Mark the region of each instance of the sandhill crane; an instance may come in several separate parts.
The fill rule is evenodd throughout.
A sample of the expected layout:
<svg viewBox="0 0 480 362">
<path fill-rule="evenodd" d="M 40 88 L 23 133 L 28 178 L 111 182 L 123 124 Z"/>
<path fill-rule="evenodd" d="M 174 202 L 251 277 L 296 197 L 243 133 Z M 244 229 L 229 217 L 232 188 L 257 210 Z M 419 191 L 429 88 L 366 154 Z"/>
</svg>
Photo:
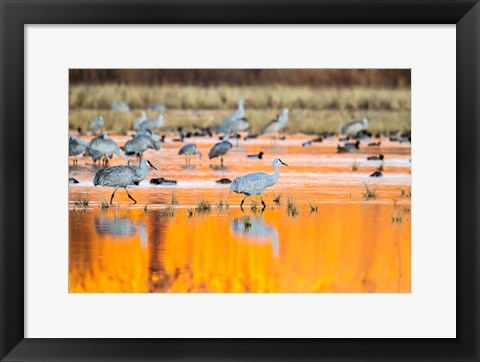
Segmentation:
<svg viewBox="0 0 480 362">
<path fill-rule="evenodd" d="M 108 159 L 114 154 L 128 161 L 128 157 L 121 153 L 120 149 L 116 143 L 116 142 L 111 139 L 107 138 L 97 138 L 95 142 L 91 145 L 90 150 L 92 159 L 94 163 L 100 158 L 104 157 L 104 164 L 108 165 Z"/>
<path fill-rule="evenodd" d="M 282 114 L 277 116 L 276 119 L 275 119 L 271 121 L 265 126 L 260 130 L 260 134 L 265 135 L 271 135 L 271 139 L 275 141 L 275 135 L 280 133 L 284 128 L 288 122 L 288 118 L 289 112 L 288 108 L 284 108 Z"/>
<path fill-rule="evenodd" d="M 164 116 L 163 114 L 159 114 L 157 118 L 153 118 L 147 119 L 140 123 L 139 126 L 139 131 L 152 131 L 155 129 L 162 127 L 164 124 Z"/>
<path fill-rule="evenodd" d="M 222 133 L 226 134 L 230 132 L 230 131 L 234 131 L 231 126 L 232 126 L 234 121 L 240 121 L 238 126 L 238 127 L 242 128 L 242 123 L 244 128 L 246 123 L 241 121 L 243 118 L 246 122 L 244 106 L 244 102 L 243 98 L 240 98 L 238 104 L 238 109 L 231 115 L 226 119 L 224 120 L 223 124 L 218 127 L 217 129 L 217 133 Z M 248 121 L 247 123 L 247 129 L 248 127 Z"/>
<path fill-rule="evenodd" d="M 90 141 L 86 147 L 85 151 L 84 156 L 91 156 L 91 150 L 93 145 L 101 139 L 108 139 L 107 133 L 106 132 L 102 132 L 100 135 L 90 140 Z"/>
<path fill-rule="evenodd" d="M 131 109 L 130 108 L 126 102 L 118 100 L 111 102 L 111 107 L 113 110 L 117 110 L 121 112 L 127 112 Z"/>
<path fill-rule="evenodd" d="M 101 115 L 97 118 L 93 119 L 90 123 L 89 130 L 96 134 L 103 128 L 104 124 L 104 117 L 105 116 Z"/>
<path fill-rule="evenodd" d="M 137 130 L 138 130 L 140 125 L 143 121 L 147 120 L 147 114 L 145 110 L 143 110 L 141 115 L 140 117 L 135 119 L 134 124 L 134 129 Z"/>
<path fill-rule="evenodd" d="M 223 156 L 233 147 L 232 143 L 228 141 L 228 137 L 221 142 L 217 143 L 210 149 L 209 154 L 209 159 L 220 157 L 221 159 L 221 166 L 223 166 Z"/>
<path fill-rule="evenodd" d="M 129 198 L 136 204 L 137 202 L 129 193 L 127 187 L 135 183 L 141 182 L 146 176 L 148 171 L 147 169 L 147 165 L 157 170 L 148 160 L 142 160 L 139 169 L 128 166 L 116 166 L 98 170 L 94 177 L 93 182 L 95 186 L 116 187 L 110 198 L 110 205 L 112 205 L 114 196 L 118 188 L 124 188 L 126 191 Z"/>
<path fill-rule="evenodd" d="M 78 139 L 76 136 L 72 135 L 69 138 L 69 156 L 73 156 L 74 157 L 73 161 L 73 165 L 76 165 L 78 162 L 76 155 L 77 156 L 85 152 L 86 148 L 86 142 L 83 140 Z"/>
<path fill-rule="evenodd" d="M 190 164 L 190 161 L 191 155 L 197 155 L 199 156 L 199 160 L 201 160 L 202 154 L 202 152 L 197 149 L 195 144 L 191 143 L 187 143 L 189 144 L 186 144 L 179 150 L 178 155 L 185 155 L 186 157 L 186 165 Z"/>
<path fill-rule="evenodd" d="M 355 120 L 345 124 L 341 126 L 340 131 L 341 134 L 345 134 L 349 136 L 356 136 L 359 132 L 363 130 L 367 130 L 369 125 L 369 121 L 366 117 L 361 120 Z"/>
<path fill-rule="evenodd" d="M 138 135 L 133 138 L 127 141 L 124 146 L 123 150 L 128 157 L 133 155 L 138 157 L 141 162 L 143 157 L 143 153 L 148 149 L 159 150 L 160 146 L 149 136 L 145 135 Z"/>
<path fill-rule="evenodd" d="M 263 200 L 262 194 L 266 188 L 274 185 L 278 181 L 279 175 L 278 165 L 282 164 L 286 166 L 289 166 L 278 158 L 273 161 L 274 174 L 269 174 L 262 172 L 258 172 L 252 173 L 242 176 L 235 178 L 230 185 L 230 191 L 232 192 L 240 193 L 245 195 L 240 204 L 241 209 L 245 200 L 248 196 L 255 195 L 260 195 L 261 201 L 264 208 L 267 207 Z"/>
</svg>

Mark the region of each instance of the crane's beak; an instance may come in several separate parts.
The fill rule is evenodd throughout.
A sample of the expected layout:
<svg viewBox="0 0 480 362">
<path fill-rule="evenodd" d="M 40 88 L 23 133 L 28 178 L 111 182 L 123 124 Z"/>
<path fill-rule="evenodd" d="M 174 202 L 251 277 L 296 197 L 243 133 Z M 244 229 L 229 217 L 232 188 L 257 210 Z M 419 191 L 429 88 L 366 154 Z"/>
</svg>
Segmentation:
<svg viewBox="0 0 480 362">
<path fill-rule="evenodd" d="M 158 169 L 149 162 L 151 161 L 147 161 L 150 166 L 154 169 L 158 171 Z"/>
<path fill-rule="evenodd" d="M 279 160 L 283 165 L 288 166 L 287 164 L 280 160 Z"/>
</svg>

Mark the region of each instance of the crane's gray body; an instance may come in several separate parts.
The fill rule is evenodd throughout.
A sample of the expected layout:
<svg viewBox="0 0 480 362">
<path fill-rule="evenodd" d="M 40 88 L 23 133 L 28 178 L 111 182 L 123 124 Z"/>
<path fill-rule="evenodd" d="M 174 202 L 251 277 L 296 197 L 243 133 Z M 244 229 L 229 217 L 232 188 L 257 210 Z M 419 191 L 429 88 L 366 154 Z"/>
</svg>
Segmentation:
<svg viewBox="0 0 480 362">
<path fill-rule="evenodd" d="M 272 135 L 280 132 L 286 125 L 288 121 L 288 112 L 289 112 L 287 108 L 285 108 L 282 114 L 277 116 L 277 118 L 268 123 L 268 124 L 261 129 L 260 134 L 267 134 Z"/>
<path fill-rule="evenodd" d="M 193 155 L 199 155 L 199 159 L 201 159 L 202 155 L 202 151 L 201 153 L 197 148 L 196 145 L 192 143 L 187 143 L 189 144 L 186 144 L 179 150 L 178 155 L 185 155 L 186 157 L 186 162 L 189 163 L 190 161 L 190 157 Z"/>
<path fill-rule="evenodd" d="M 134 124 L 134 129 L 137 130 L 138 130 L 140 125 L 143 121 L 147 120 L 147 114 L 145 110 L 144 110 L 139 118 L 135 119 Z"/>
<path fill-rule="evenodd" d="M 86 148 L 86 142 L 83 140 L 77 138 L 77 137 L 73 135 L 69 137 L 69 156 L 76 156 L 81 154 L 85 152 Z"/>
<path fill-rule="evenodd" d="M 93 161 L 95 162 L 102 157 L 109 157 L 114 154 L 124 159 L 128 160 L 128 157 L 121 153 L 120 149 L 116 143 L 116 142 L 111 139 L 107 138 L 108 139 L 102 138 L 96 138 L 90 147 L 91 156 Z"/>
<path fill-rule="evenodd" d="M 138 183 L 145 179 L 147 172 L 147 164 L 153 167 L 148 160 L 142 160 L 139 168 L 136 168 L 128 166 L 116 166 L 98 170 L 93 179 L 94 186 L 115 187 L 110 200 L 110 204 L 112 204 L 113 198 L 116 192 L 120 187 L 125 189 L 130 199 L 132 199 L 136 204 L 136 200 L 128 193 L 127 187 L 134 183 Z"/>
<path fill-rule="evenodd" d="M 149 136 L 143 134 L 139 134 L 125 143 L 124 147 L 124 151 L 126 155 L 135 155 L 141 158 L 143 157 L 143 153 L 148 149 L 159 150 L 160 146 Z"/>
<path fill-rule="evenodd" d="M 144 121 L 140 123 L 138 127 L 139 131 L 152 131 L 155 129 L 162 127 L 164 124 L 164 117 L 161 113 L 157 118 L 150 119 L 144 120 Z"/>
<path fill-rule="evenodd" d="M 212 159 L 218 157 L 222 157 L 233 147 L 232 143 L 227 140 L 223 140 L 223 141 L 216 144 L 210 149 L 209 154 L 209 159 Z"/>
<path fill-rule="evenodd" d="M 345 124 L 341 127 L 340 132 L 341 134 L 345 134 L 349 136 L 356 136 L 360 131 L 369 129 L 368 128 L 369 124 L 368 118 L 365 117 L 364 119 L 360 120 L 355 120 L 346 124 Z"/>
<path fill-rule="evenodd" d="M 248 196 L 255 195 L 259 195 L 262 197 L 263 192 L 266 188 L 274 185 L 278 181 L 279 175 L 278 165 L 281 164 L 287 165 L 279 159 L 275 159 L 273 162 L 274 172 L 273 174 L 269 174 L 262 172 L 258 172 L 252 173 L 242 176 L 235 178 L 230 185 L 230 192 L 240 193 L 246 195 L 239 206 L 242 207 L 244 201 Z M 262 205 L 266 206 L 262 199 Z"/>
<path fill-rule="evenodd" d="M 217 131 L 218 133 L 222 133 L 226 134 L 231 131 L 238 132 L 232 128 L 244 128 L 239 131 L 248 128 L 248 123 L 245 118 L 244 101 L 241 97 L 238 103 L 238 109 L 223 122 L 222 125 L 218 126 Z"/>
<path fill-rule="evenodd" d="M 104 119 L 103 115 L 102 115 L 97 118 L 93 119 L 90 124 L 89 130 L 95 133 L 99 131 L 103 128 L 104 124 Z"/>
</svg>

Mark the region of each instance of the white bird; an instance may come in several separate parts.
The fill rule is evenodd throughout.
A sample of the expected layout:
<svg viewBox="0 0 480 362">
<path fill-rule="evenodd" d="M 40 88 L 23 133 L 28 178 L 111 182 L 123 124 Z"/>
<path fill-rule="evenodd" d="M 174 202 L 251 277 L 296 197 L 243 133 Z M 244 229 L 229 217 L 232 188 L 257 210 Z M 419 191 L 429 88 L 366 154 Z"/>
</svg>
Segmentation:
<svg viewBox="0 0 480 362">
<path fill-rule="evenodd" d="M 97 118 L 93 119 L 90 123 L 90 125 L 89 130 L 93 132 L 95 134 L 103 128 L 104 124 L 104 119 L 103 115 L 101 115 Z"/>
<path fill-rule="evenodd" d="M 271 121 L 265 126 L 260 130 L 260 134 L 272 135 L 272 138 L 275 139 L 274 134 L 275 135 L 279 133 L 283 130 L 286 125 L 288 121 L 289 110 L 285 107 L 282 114 L 277 116 L 277 118 Z"/>
<path fill-rule="evenodd" d="M 245 117 L 244 103 L 244 99 L 240 98 L 238 103 L 238 107 L 236 111 L 226 119 L 224 121 L 222 125 L 217 128 L 217 133 L 222 133 L 226 134 L 231 131 L 235 131 L 233 128 L 235 121 L 239 121 L 237 126 L 234 128 L 241 128 L 246 126 L 248 129 L 248 123 Z"/>
<path fill-rule="evenodd" d="M 202 152 L 197 149 L 195 144 L 191 143 L 187 143 L 189 144 L 186 144 L 179 150 L 178 155 L 185 155 L 186 157 L 186 164 L 189 164 L 190 162 L 191 155 L 198 155 L 200 160 L 202 156 Z"/>
<path fill-rule="evenodd" d="M 134 183 L 138 183 L 147 177 L 147 165 L 157 170 L 148 160 L 142 160 L 139 169 L 128 166 L 116 166 L 98 170 L 94 177 L 93 182 L 95 186 L 116 187 L 110 198 L 110 205 L 112 205 L 114 196 L 118 188 L 124 188 L 126 191 L 129 198 L 136 204 L 137 202 L 129 193 L 127 187 Z"/>
<path fill-rule="evenodd" d="M 157 118 L 153 118 L 144 120 L 144 121 L 139 124 L 139 131 L 149 131 L 153 132 L 154 129 L 162 127 L 164 124 L 164 116 L 163 114 L 159 114 Z"/>
<path fill-rule="evenodd" d="M 230 191 L 246 195 L 242 200 L 240 204 L 241 209 L 245 200 L 248 196 L 255 195 L 260 195 L 261 201 L 264 208 L 267 207 L 263 200 L 262 194 L 266 188 L 274 185 L 278 181 L 279 175 L 278 165 L 282 164 L 286 166 L 289 166 L 278 158 L 273 161 L 274 172 L 273 174 L 269 174 L 262 172 L 258 172 L 252 173 L 242 176 L 235 178 L 230 185 Z"/>
<path fill-rule="evenodd" d="M 341 134 L 345 134 L 352 137 L 357 135 L 360 131 L 367 130 L 369 125 L 368 117 L 367 119 L 366 117 L 361 120 L 355 120 L 345 124 L 341 126 L 340 131 Z"/>
</svg>

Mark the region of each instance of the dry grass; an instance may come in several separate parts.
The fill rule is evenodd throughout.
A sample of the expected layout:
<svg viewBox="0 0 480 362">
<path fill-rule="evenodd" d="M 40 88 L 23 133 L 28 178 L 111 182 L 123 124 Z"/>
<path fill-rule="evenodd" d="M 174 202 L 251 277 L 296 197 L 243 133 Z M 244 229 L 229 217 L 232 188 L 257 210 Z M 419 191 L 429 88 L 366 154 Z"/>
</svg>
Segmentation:
<svg viewBox="0 0 480 362">
<path fill-rule="evenodd" d="M 273 202 L 278 205 L 282 204 L 281 203 L 281 195 L 282 197 L 281 193 L 277 194 L 276 194 L 272 192 L 273 196 Z"/>
<path fill-rule="evenodd" d="M 401 223 L 403 221 L 403 217 L 401 212 L 397 209 L 399 208 L 394 208 L 392 211 L 391 217 L 392 223 Z"/>
<path fill-rule="evenodd" d="M 196 210 L 202 212 L 206 212 L 210 211 L 212 207 L 209 201 L 208 200 L 204 200 L 202 199 L 197 202 Z"/>
<path fill-rule="evenodd" d="M 299 213 L 298 206 L 297 208 L 296 200 L 292 197 L 288 197 L 287 202 L 287 214 L 290 216 L 297 216 Z"/>
<path fill-rule="evenodd" d="M 338 132 L 340 126 L 347 120 L 368 116 L 371 121 L 369 129 L 371 132 L 392 131 L 410 131 L 410 91 L 403 89 L 337 88 L 292 87 L 282 86 L 239 87 L 233 86 L 202 87 L 188 86 L 128 86 L 108 85 L 74 85 L 70 87 L 70 105 L 69 124 L 72 129 L 82 128 L 86 132 L 91 120 L 101 114 L 105 116 L 105 130 L 115 133 L 123 134 L 132 129 L 135 118 L 139 117 L 142 109 L 147 109 L 152 102 L 160 102 L 166 104 L 168 108 L 165 121 L 165 131 L 174 130 L 180 126 L 190 128 L 194 125 L 200 127 L 213 127 L 219 124 L 236 109 L 239 96 L 245 98 L 246 114 L 251 125 L 250 132 L 255 133 L 285 107 L 290 108 L 290 116 L 286 131 L 290 134 L 299 132 L 309 134 L 324 132 Z M 110 109 L 111 102 L 118 99 L 126 101 L 133 111 L 123 113 Z M 148 110 L 148 117 L 156 116 L 155 112 Z"/>
<path fill-rule="evenodd" d="M 354 162 L 352 164 L 352 172 L 355 172 L 359 170 L 359 164 L 355 159 Z"/>
<path fill-rule="evenodd" d="M 376 190 L 375 188 L 371 188 L 367 183 L 364 183 L 364 192 L 363 197 L 367 199 L 375 199 L 376 197 Z"/>
<path fill-rule="evenodd" d="M 229 205 L 228 201 L 224 199 L 220 199 L 217 203 L 216 207 L 220 210 L 226 209 L 227 210 L 229 209 Z"/>
</svg>

